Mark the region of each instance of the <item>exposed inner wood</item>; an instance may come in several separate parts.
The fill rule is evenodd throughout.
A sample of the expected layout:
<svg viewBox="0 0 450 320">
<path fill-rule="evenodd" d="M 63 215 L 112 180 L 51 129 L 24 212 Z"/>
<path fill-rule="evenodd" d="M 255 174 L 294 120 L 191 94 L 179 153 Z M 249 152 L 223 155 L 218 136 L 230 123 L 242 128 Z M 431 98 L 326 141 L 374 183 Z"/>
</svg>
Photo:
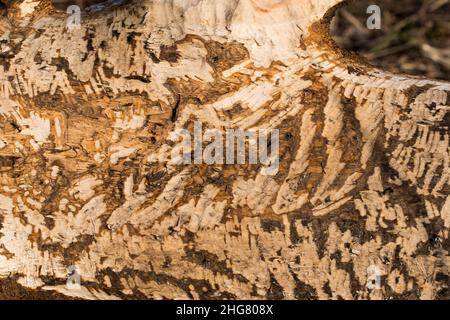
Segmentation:
<svg viewBox="0 0 450 320">
<path fill-rule="evenodd" d="M 449 268 L 450 189 L 449 148 L 450 104 L 450 83 L 392 74 L 373 68 L 359 58 L 337 49 L 328 36 L 328 23 L 341 0 L 141 0 L 82 15 L 79 30 L 67 29 L 67 13 L 55 10 L 50 0 L 7 0 L 5 17 L 0 17 L 0 278 L 8 285 L 44 298 L 50 293 L 75 298 L 91 299 L 164 298 L 317 299 L 448 298 Z M 173 151 L 172 133 L 179 127 L 193 131 L 194 121 L 202 121 L 205 128 L 280 129 L 280 168 L 275 176 L 262 175 L 262 165 L 183 165 L 159 160 Z M 82 288 L 73 291 L 66 284 L 69 266 L 76 266 L 81 276 Z M 381 289 L 369 289 L 369 267 L 376 266 L 382 273 Z"/>
</svg>

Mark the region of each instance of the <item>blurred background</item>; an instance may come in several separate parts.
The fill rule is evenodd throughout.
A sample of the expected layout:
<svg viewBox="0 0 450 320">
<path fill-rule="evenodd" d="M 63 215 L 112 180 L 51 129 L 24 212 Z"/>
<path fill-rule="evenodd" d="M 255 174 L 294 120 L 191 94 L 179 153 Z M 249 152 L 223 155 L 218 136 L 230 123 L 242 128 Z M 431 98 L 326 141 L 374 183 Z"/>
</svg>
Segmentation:
<svg viewBox="0 0 450 320">
<path fill-rule="evenodd" d="M 371 64 L 392 72 L 423 76 L 450 81 L 450 0 L 355 0 L 347 7 L 339 10 L 337 15 L 332 24 L 332 36 L 340 47 L 357 52 L 367 58 Z M 378 5 L 381 10 L 381 30 L 369 30 L 366 24 L 367 20 L 372 14 L 366 12 L 369 5 Z"/>
</svg>

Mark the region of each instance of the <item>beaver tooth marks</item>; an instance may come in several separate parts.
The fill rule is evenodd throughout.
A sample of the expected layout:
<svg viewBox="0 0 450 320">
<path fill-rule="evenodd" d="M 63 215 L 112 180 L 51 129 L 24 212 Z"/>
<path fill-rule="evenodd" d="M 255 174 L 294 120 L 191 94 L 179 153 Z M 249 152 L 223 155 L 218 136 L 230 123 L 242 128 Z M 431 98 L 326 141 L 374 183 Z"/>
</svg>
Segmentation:
<svg viewBox="0 0 450 320">
<path fill-rule="evenodd" d="M 1 48 L 0 73 L 0 282 L 7 278 L 46 297 L 51 292 L 88 299 L 157 298 L 265 298 L 306 299 L 441 298 L 446 289 L 449 269 L 450 188 L 449 139 L 450 84 L 390 74 L 352 60 L 331 46 L 323 18 L 340 0 L 197 0 L 193 1 L 157 0 L 135 1 L 100 11 L 82 13 L 79 30 L 67 30 L 66 14 L 54 10 L 48 1 L 9 1 L 7 15 L 0 18 Z M 226 130 L 237 132 L 279 132 L 277 171 L 269 175 L 265 163 L 195 162 L 194 136 L 200 135 L 204 141 L 196 147 L 207 149 L 216 133 L 220 143 Z M 65 284 L 69 271 L 81 275 L 81 287 L 75 289 Z M 181 154 L 180 132 L 193 139 Z M 382 281 L 379 289 L 367 285 L 375 273 Z M 247 154 L 251 144 L 243 143 Z M 270 150 L 274 140 L 264 146 Z"/>
</svg>

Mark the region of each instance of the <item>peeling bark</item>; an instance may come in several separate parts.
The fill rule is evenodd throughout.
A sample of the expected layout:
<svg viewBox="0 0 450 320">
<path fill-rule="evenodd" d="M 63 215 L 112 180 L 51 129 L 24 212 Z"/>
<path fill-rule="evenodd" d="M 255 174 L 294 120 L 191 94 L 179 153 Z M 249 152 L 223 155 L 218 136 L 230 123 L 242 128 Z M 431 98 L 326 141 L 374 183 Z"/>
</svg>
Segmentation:
<svg viewBox="0 0 450 320">
<path fill-rule="evenodd" d="M 67 14 L 54 9 L 50 0 L 6 0 L 7 12 L 0 20 L 1 51 L 0 62 L 0 277 L 45 299 L 47 292 L 85 299 L 149 298 L 317 299 L 448 298 L 450 205 L 449 133 L 450 83 L 393 74 L 372 68 L 362 60 L 335 47 L 328 34 L 328 23 L 341 0 L 184 0 L 143 0 L 82 14 L 80 30 L 67 30 Z M 262 175 L 262 165 L 184 165 L 162 160 L 174 150 L 173 131 L 184 128 L 192 132 L 194 121 L 202 121 L 205 128 L 280 129 L 280 171 L 274 176 Z M 78 267 L 83 287 L 73 290 L 66 285 L 68 266 Z M 368 289 L 369 267 L 376 266 L 382 273 L 382 289 Z"/>
</svg>

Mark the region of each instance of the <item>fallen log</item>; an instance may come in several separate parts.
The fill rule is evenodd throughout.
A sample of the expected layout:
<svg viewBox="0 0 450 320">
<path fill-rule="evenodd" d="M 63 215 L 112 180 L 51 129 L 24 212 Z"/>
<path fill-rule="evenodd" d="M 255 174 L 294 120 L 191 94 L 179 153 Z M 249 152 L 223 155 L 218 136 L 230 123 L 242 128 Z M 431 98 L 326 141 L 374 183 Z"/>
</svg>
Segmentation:
<svg viewBox="0 0 450 320">
<path fill-rule="evenodd" d="M 335 47 L 327 28 L 341 0 L 143 0 L 105 6 L 102 10 L 80 11 L 79 25 L 73 24 L 73 13 L 56 10 L 50 0 L 5 0 L 6 14 L 0 18 L 1 51 L 0 68 L 0 175 L 0 280 L 42 299 L 55 292 L 69 298 L 100 299 L 144 298 L 243 299 L 322 299 L 443 298 L 448 291 L 450 207 L 449 132 L 450 84 L 377 70 L 358 57 Z M 259 141 L 255 159 L 251 160 L 251 139 L 229 143 L 227 132 L 268 138 Z M 265 159 L 259 152 L 268 148 Z"/>
</svg>

